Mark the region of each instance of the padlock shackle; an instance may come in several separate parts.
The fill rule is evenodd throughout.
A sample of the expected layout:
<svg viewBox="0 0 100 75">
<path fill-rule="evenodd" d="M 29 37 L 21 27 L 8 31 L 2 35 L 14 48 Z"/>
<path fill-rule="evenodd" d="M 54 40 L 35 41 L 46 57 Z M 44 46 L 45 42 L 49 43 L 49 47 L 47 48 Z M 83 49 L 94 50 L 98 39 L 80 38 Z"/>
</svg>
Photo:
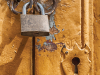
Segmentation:
<svg viewBox="0 0 100 75">
<path fill-rule="evenodd" d="M 45 15 L 45 11 L 43 6 L 39 3 L 37 1 L 37 5 L 40 7 L 41 15 Z"/>
<path fill-rule="evenodd" d="M 22 10 L 22 14 L 26 15 L 26 10 L 27 6 L 31 3 L 30 2 L 26 2 L 28 3 L 25 3 Z"/>
<path fill-rule="evenodd" d="M 40 8 L 41 14 L 44 15 L 45 15 L 45 11 L 43 6 L 39 3 L 37 1 L 37 4 Z"/>
<path fill-rule="evenodd" d="M 30 2 L 26 2 L 28 3 L 24 4 L 22 11 L 22 14 L 26 15 L 27 14 L 26 11 L 27 6 L 31 3 Z M 37 2 L 37 4 L 40 8 L 41 12 L 41 15 L 45 15 L 45 11 L 43 7 L 40 3 Z"/>
</svg>

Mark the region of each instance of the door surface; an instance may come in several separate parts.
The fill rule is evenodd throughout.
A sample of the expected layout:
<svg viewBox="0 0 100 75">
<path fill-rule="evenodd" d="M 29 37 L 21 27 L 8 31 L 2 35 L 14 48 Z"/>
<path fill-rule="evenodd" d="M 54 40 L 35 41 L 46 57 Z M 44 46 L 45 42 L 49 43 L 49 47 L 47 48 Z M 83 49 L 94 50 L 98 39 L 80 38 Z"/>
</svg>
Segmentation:
<svg viewBox="0 0 100 75">
<path fill-rule="evenodd" d="M 29 37 L 21 36 L 20 31 L 20 15 L 16 15 L 10 11 L 9 7 L 7 6 L 7 2 L 4 0 L 0 0 L 0 75 L 33 75 L 31 74 L 38 75 L 72 75 L 76 74 L 81 75 L 100 75 L 100 63 L 99 65 L 100 59 L 100 44 L 99 46 L 100 39 L 99 41 L 100 35 L 99 36 L 100 30 L 100 1 L 98 0 L 57 0 L 57 6 L 55 12 L 49 16 L 50 33 L 49 36 L 39 37 L 35 37 L 35 45 L 36 46 L 32 45 L 32 37 Z M 44 6 L 47 12 L 48 9 L 49 10 L 48 6 L 52 5 L 52 0 L 40 0 L 40 1 Z M 34 47 L 35 53 L 35 73 L 32 73 L 32 47 Z M 23 1 L 25 2 L 21 1 L 17 10 L 22 10 L 21 6 L 28 0 Z M 74 64 L 78 64 L 76 69 Z M 75 71 L 77 70 L 78 72 Z"/>
</svg>

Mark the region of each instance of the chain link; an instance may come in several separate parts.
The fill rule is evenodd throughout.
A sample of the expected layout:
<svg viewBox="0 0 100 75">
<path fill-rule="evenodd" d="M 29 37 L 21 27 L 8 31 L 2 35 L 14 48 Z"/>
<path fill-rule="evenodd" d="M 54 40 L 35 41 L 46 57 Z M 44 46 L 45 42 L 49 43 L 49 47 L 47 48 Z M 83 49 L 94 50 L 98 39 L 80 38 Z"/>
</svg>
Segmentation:
<svg viewBox="0 0 100 75">
<path fill-rule="evenodd" d="M 9 7 L 14 14 L 22 14 L 22 12 L 19 12 L 14 9 L 17 8 L 18 4 L 21 0 L 7 0 L 7 3 Z M 31 0 L 30 1 L 29 9 L 30 7 L 31 9 L 33 4 L 33 9 L 37 11 L 38 12 L 40 12 L 40 10 L 37 4 L 38 0 L 33 0 L 35 1 Z M 53 13 L 56 7 L 57 2 L 55 1 L 57 0 L 53 0 L 53 7 L 51 11 L 46 13 L 45 14 L 45 15 L 49 15 Z"/>
</svg>

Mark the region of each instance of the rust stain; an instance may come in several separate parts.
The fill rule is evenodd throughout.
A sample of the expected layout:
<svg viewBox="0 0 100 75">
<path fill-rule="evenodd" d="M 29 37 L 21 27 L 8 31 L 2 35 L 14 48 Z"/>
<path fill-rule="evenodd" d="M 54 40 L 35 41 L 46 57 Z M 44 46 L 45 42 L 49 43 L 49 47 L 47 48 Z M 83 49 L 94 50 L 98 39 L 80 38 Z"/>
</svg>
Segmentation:
<svg viewBox="0 0 100 75">
<path fill-rule="evenodd" d="M 42 47 L 40 45 L 36 45 L 36 47 L 37 47 L 39 51 L 44 50 L 45 53 L 45 50 L 50 51 L 52 51 L 50 52 L 57 50 L 57 45 L 55 43 L 51 42 L 48 40 L 45 42 L 44 43 Z"/>
<path fill-rule="evenodd" d="M 45 41 L 43 45 L 42 48 L 40 44 L 38 45 L 36 45 L 36 46 L 38 50 L 39 51 L 44 50 L 45 53 L 45 50 L 53 52 L 52 51 L 58 50 L 57 49 L 57 44 L 59 44 L 61 48 L 64 44 L 65 46 L 65 44 L 61 42 L 59 43 L 54 43 L 48 40 L 46 42 Z"/>
<path fill-rule="evenodd" d="M 50 28 L 50 34 L 52 35 L 56 33 L 59 33 L 59 30 L 53 26 L 54 27 Z"/>
</svg>

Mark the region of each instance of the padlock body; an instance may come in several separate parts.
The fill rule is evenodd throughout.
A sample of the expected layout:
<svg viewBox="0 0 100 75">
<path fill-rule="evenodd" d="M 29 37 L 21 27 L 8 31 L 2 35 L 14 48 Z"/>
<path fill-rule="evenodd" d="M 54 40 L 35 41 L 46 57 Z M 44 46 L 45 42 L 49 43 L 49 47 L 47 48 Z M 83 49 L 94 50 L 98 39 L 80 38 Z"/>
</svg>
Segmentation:
<svg viewBox="0 0 100 75">
<path fill-rule="evenodd" d="M 22 14 L 21 17 L 21 35 L 26 36 L 48 36 L 49 34 L 49 27 L 48 16 L 46 15 L 34 15 L 28 14 L 30 15 L 26 14 L 27 15 Z"/>
</svg>

